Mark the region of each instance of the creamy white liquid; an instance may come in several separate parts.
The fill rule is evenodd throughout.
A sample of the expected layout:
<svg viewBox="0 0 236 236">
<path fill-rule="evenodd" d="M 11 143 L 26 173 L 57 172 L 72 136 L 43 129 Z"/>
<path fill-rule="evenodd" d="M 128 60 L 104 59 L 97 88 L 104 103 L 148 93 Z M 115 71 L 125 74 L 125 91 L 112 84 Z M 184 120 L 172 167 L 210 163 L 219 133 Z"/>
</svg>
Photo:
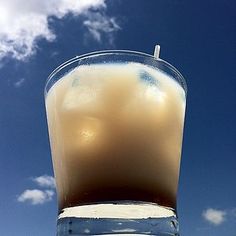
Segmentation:
<svg viewBox="0 0 236 236">
<path fill-rule="evenodd" d="M 127 64 L 103 64 L 79 66 L 55 83 L 47 95 L 46 104 L 50 138 L 54 169 L 56 178 L 58 195 L 61 208 L 73 206 L 90 202 L 114 200 L 136 200 L 151 201 L 163 205 L 174 207 L 178 181 L 185 107 L 185 92 L 179 84 L 166 74 L 160 71 L 138 63 L 129 63 Z"/>
</svg>

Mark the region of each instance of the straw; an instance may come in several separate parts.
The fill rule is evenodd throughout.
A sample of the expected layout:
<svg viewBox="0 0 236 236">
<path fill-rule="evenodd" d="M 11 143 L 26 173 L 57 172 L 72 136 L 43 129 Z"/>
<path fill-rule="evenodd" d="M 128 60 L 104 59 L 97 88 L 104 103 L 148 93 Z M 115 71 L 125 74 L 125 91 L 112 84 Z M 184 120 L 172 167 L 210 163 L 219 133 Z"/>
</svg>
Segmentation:
<svg viewBox="0 0 236 236">
<path fill-rule="evenodd" d="M 160 45 L 156 45 L 154 51 L 154 58 L 158 59 L 160 54 Z"/>
</svg>

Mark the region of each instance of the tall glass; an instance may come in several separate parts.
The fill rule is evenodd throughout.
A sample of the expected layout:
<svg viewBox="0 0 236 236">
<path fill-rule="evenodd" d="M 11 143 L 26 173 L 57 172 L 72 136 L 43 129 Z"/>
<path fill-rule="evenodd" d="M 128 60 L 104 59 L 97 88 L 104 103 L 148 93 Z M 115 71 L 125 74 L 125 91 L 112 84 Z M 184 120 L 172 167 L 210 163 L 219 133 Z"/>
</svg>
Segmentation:
<svg viewBox="0 0 236 236">
<path fill-rule="evenodd" d="M 178 222 L 176 214 L 176 197 L 178 182 L 186 97 L 186 84 L 182 75 L 170 64 L 151 55 L 139 52 L 118 50 L 96 52 L 76 57 L 66 62 L 53 71 L 49 77 L 45 89 L 45 99 L 52 157 L 57 189 L 59 210 L 58 214 L 57 235 L 156 235 L 160 236 L 171 235 L 178 235 Z"/>
</svg>

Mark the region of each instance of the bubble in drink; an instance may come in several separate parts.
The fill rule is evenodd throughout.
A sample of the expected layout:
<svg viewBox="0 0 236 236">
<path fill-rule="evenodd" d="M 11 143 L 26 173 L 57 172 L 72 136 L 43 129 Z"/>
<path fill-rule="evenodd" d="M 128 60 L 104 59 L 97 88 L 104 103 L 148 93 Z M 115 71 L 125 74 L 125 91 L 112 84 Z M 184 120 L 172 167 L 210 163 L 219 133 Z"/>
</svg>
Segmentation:
<svg viewBox="0 0 236 236">
<path fill-rule="evenodd" d="M 165 206 L 175 208 L 175 203 L 179 171 L 185 104 L 185 93 L 183 89 L 173 78 L 161 71 L 138 63 L 82 65 L 78 67 L 55 83 L 46 96 L 46 102 L 50 139 L 59 200 L 61 209 L 68 207 L 97 202 L 127 200 L 152 202 Z"/>
</svg>

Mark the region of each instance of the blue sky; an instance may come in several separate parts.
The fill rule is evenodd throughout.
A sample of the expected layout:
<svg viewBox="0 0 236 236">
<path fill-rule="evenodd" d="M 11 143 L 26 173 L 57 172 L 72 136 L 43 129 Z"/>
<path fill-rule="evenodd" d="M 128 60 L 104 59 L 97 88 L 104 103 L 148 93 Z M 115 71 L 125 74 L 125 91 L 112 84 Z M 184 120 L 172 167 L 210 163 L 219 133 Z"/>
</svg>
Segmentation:
<svg viewBox="0 0 236 236">
<path fill-rule="evenodd" d="M 103 49 L 128 49 L 152 53 L 155 43 L 161 44 L 161 57 L 177 67 L 187 79 L 188 88 L 187 107 L 178 200 L 178 208 L 181 236 L 236 236 L 236 189 L 235 185 L 236 173 L 236 73 L 235 65 L 236 59 L 236 3 L 232 0 L 199 1 L 179 0 L 127 0 L 108 1 L 102 0 L 59 0 L 42 1 L 36 5 L 34 1 L 30 0 L 23 4 L 16 0 L 2 0 L 0 4 L 0 184 L 0 235 L 9 236 L 43 235 L 48 236 L 55 234 L 57 208 L 53 178 L 53 174 L 47 130 L 43 91 L 46 78 L 53 69 L 66 60 L 80 54 Z"/>
</svg>

